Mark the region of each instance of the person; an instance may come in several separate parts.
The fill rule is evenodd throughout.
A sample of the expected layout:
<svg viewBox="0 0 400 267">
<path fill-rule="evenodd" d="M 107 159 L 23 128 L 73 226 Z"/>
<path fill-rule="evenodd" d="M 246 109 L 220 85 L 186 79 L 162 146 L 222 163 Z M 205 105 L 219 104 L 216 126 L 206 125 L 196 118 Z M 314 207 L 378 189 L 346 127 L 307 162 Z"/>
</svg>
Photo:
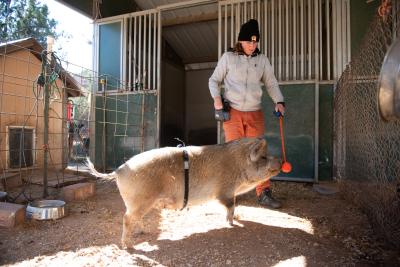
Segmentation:
<svg viewBox="0 0 400 267">
<path fill-rule="evenodd" d="M 218 119 L 218 112 L 224 108 L 224 101 L 228 101 L 230 106 L 229 113 L 229 119 L 225 118 L 223 124 L 224 133 L 226 142 L 245 137 L 255 137 L 264 136 L 264 117 L 261 109 L 262 93 L 261 84 L 264 84 L 269 95 L 275 104 L 275 111 L 279 111 L 283 115 L 285 111 L 285 105 L 284 98 L 279 88 L 278 83 L 268 59 L 257 48 L 260 36 L 258 24 L 257 20 L 252 19 L 242 25 L 238 37 L 238 41 L 233 50 L 223 54 L 209 80 L 209 89 L 214 102 L 214 107 L 216 111 L 216 119 Z M 273 197 L 269 180 L 267 180 L 256 187 L 256 193 L 258 197 L 258 201 L 260 205 L 276 209 L 281 207 L 281 203 Z M 222 81 L 224 85 L 223 100 L 221 96 L 221 87 Z"/>
</svg>

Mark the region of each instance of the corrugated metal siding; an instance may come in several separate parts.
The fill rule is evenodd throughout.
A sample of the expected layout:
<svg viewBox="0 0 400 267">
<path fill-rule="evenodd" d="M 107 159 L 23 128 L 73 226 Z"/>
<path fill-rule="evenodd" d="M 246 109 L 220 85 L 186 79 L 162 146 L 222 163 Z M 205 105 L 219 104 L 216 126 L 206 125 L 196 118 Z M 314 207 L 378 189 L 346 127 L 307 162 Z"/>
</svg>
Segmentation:
<svg viewBox="0 0 400 267">
<path fill-rule="evenodd" d="M 181 58 L 184 63 L 195 63 L 211 61 L 217 61 L 218 57 L 218 25 L 217 20 L 196 22 L 173 26 L 163 27 L 162 34 L 163 36 Z M 169 21 L 181 18 L 197 17 L 209 14 L 216 14 L 218 7 L 217 3 L 201 5 L 193 7 L 189 7 L 170 10 L 162 12 L 162 20 L 168 20 Z M 144 10 L 155 8 L 162 5 L 177 3 L 183 2 L 182 1 L 172 0 L 161 0 L 157 1 L 153 0 L 136 0 L 137 5 Z"/>
<path fill-rule="evenodd" d="M 216 20 L 211 22 L 205 22 L 193 24 L 186 24 L 181 26 L 167 27 L 163 29 L 163 36 L 173 48 L 177 54 L 181 57 L 184 63 L 196 63 L 213 61 L 217 61 L 218 57 L 218 24 Z"/>
</svg>

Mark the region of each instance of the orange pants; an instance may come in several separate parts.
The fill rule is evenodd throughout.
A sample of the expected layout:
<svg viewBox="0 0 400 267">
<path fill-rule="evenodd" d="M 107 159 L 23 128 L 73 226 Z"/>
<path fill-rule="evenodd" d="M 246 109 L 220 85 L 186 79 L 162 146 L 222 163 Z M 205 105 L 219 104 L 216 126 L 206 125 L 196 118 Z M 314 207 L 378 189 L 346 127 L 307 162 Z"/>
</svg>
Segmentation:
<svg viewBox="0 0 400 267">
<path fill-rule="evenodd" d="M 246 137 L 257 137 L 264 136 L 264 118 L 263 114 L 261 110 L 257 111 L 244 112 L 231 108 L 230 113 L 230 120 L 223 123 L 223 127 L 225 135 L 225 141 L 227 142 L 238 139 Z M 267 180 L 259 184 L 256 188 L 256 192 L 257 196 L 260 195 L 263 190 L 270 187 L 270 182 L 268 178 Z"/>
</svg>

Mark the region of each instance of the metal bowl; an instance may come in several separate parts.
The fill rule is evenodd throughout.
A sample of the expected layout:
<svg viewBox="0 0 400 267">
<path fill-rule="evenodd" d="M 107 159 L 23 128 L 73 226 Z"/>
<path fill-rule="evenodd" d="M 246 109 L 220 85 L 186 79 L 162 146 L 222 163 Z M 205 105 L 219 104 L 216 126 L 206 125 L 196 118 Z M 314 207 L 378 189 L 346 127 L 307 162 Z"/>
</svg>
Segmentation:
<svg viewBox="0 0 400 267">
<path fill-rule="evenodd" d="M 37 200 L 28 204 L 27 208 L 26 209 L 26 214 L 28 218 L 30 218 L 38 220 L 53 220 L 61 218 L 65 216 L 66 214 L 65 206 L 65 202 L 60 200 Z"/>
</svg>

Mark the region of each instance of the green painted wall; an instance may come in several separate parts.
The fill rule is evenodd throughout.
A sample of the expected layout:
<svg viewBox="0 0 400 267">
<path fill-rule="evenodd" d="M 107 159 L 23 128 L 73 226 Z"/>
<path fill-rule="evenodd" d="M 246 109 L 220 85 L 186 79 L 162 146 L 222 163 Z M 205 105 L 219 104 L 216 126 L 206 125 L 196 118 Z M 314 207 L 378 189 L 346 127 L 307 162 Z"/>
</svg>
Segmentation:
<svg viewBox="0 0 400 267">
<path fill-rule="evenodd" d="M 285 98 L 286 106 L 286 114 L 284 118 L 284 129 L 286 152 L 287 159 L 292 165 L 292 172 L 288 174 L 280 173 L 280 177 L 314 178 L 315 121 L 315 84 L 304 84 L 302 85 L 281 85 L 280 87 Z M 319 92 L 319 129 L 318 133 L 319 137 L 319 180 L 326 180 L 332 178 L 332 159 L 333 161 L 332 146 L 333 112 L 332 108 L 333 98 L 333 85 L 320 85 Z M 279 120 L 273 113 L 274 105 L 268 94 L 263 94 L 263 110 L 266 124 L 265 137 L 269 145 L 269 152 L 273 155 L 281 156 L 281 144 L 279 130 Z"/>
<path fill-rule="evenodd" d="M 279 177 L 289 177 L 310 178 L 314 178 L 314 131 L 315 127 L 314 122 L 314 107 L 315 87 L 312 83 L 308 85 L 281 85 L 280 88 L 285 98 L 286 108 L 286 114 L 284 118 L 284 129 L 286 152 L 287 159 L 292 165 L 292 172 L 288 174 L 281 173 Z M 273 155 L 281 156 L 281 147 L 279 129 L 279 119 L 272 113 L 274 109 L 274 105 L 268 94 L 264 93 L 263 98 L 263 110 L 266 124 L 265 137 L 269 145 L 269 152 Z"/>
</svg>

